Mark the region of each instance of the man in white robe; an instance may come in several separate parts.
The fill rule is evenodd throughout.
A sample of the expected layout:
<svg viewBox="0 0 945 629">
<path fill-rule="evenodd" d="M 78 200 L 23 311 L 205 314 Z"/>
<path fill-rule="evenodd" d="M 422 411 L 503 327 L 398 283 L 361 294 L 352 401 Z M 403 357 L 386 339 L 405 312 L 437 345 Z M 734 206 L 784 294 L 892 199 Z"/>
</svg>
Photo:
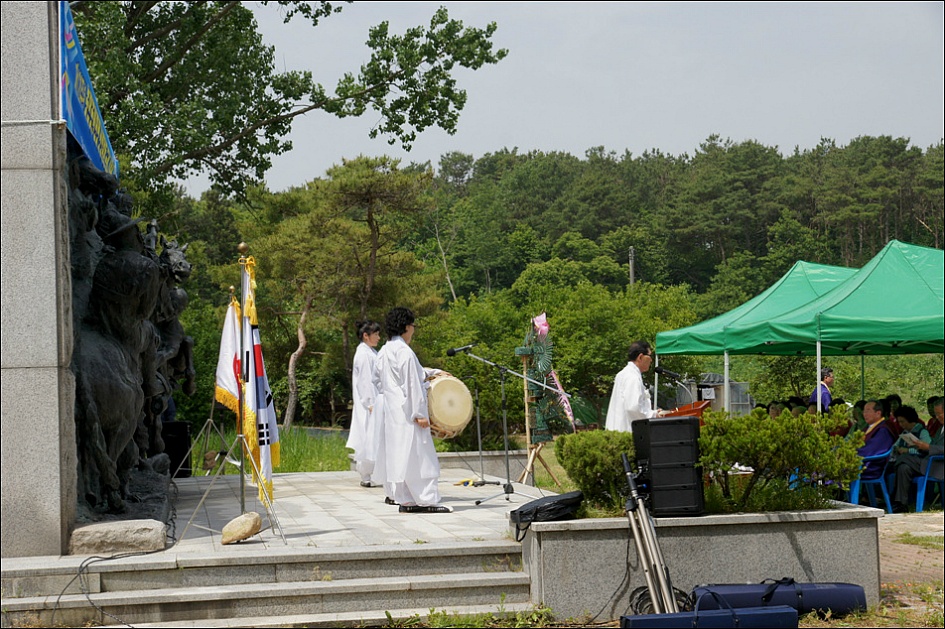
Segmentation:
<svg viewBox="0 0 945 629">
<path fill-rule="evenodd" d="M 451 512 L 452 508 L 440 504 L 438 485 L 440 468 L 431 433 L 427 399 L 427 371 L 422 366 L 410 346 L 415 329 L 413 313 L 405 308 L 395 308 L 387 315 L 386 326 L 389 339 L 377 355 L 376 373 L 380 383 L 379 392 L 383 400 L 383 455 L 379 452 L 374 478 L 378 480 L 379 467 L 383 467 L 384 486 L 388 503 L 399 503 L 401 512 L 415 512 L 438 513 Z"/>
<path fill-rule="evenodd" d="M 649 369 L 653 361 L 652 349 L 646 341 L 638 341 L 631 344 L 629 352 L 629 363 L 617 374 L 607 412 L 605 428 L 609 430 L 632 432 L 631 421 L 639 419 L 658 417 L 659 411 L 653 409 L 650 395 L 643 381 L 642 374 Z"/>
</svg>

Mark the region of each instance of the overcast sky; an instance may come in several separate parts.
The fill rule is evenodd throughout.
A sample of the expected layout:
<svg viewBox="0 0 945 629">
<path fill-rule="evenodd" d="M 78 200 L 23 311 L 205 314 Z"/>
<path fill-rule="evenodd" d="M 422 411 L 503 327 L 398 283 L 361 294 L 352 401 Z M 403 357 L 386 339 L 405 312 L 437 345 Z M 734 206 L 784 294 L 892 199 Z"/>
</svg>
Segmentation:
<svg viewBox="0 0 945 629">
<path fill-rule="evenodd" d="M 446 6 L 451 17 L 477 28 L 496 21 L 495 46 L 508 49 L 510 55 L 496 65 L 456 73 L 469 98 L 454 136 L 433 128 L 420 135 L 411 153 L 367 137 L 378 116 L 369 113 L 357 120 L 340 120 L 317 111 L 296 120 L 291 137 L 295 147 L 290 153 L 276 158 L 266 180 L 270 190 L 278 191 L 309 182 L 346 157 L 386 155 L 437 166 L 441 155 L 456 150 L 477 157 L 504 149 L 561 151 L 582 157 L 588 148 L 602 146 L 618 154 L 656 149 L 674 155 L 693 154 L 712 133 L 737 142 L 752 139 L 788 154 L 815 146 L 823 136 L 844 145 L 859 135 L 906 137 L 923 149 L 945 138 L 945 4 L 937 2 L 879 3 L 381 2 L 355 2 L 314 29 L 300 18 L 285 26 L 275 9 L 252 4 L 266 42 L 275 46 L 279 70 L 311 70 L 319 82 L 331 89 L 345 71 L 355 72 L 370 57 L 365 43 L 369 27 L 387 19 L 398 35 L 411 26 L 426 25 L 437 7 Z M 206 188 L 206 183 L 196 178 L 186 186 L 194 195 Z"/>
</svg>

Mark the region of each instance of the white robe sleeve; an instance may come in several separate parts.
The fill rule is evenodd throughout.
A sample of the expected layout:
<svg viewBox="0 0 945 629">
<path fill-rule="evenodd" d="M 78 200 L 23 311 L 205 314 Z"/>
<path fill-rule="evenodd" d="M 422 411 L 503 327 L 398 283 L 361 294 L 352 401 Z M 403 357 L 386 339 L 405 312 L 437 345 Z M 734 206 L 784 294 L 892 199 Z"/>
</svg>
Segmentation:
<svg viewBox="0 0 945 629">
<path fill-rule="evenodd" d="M 429 418 L 426 393 L 427 385 L 425 381 L 425 371 L 412 351 L 408 347 L 401 368 L 402 383 L 405 400 L 404 404 L 405 418 L 410 424 L 419 418 Z"/>
</svg>

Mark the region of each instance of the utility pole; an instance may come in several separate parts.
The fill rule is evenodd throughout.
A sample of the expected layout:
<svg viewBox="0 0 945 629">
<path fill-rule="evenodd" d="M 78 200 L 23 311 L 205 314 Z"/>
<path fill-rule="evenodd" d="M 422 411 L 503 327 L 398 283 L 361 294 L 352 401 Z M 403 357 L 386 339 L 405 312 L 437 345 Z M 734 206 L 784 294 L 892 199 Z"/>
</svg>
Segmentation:
<svg viewBox="0 0 945 629">
<path fill-rule="evenodd" d="M 635 271 L 634 267 L 635 259 L 635 250 L 632 245 L 629 249 L 629 282 L 630 286 L 633 286 L 635 281 Z"/>
</svg>

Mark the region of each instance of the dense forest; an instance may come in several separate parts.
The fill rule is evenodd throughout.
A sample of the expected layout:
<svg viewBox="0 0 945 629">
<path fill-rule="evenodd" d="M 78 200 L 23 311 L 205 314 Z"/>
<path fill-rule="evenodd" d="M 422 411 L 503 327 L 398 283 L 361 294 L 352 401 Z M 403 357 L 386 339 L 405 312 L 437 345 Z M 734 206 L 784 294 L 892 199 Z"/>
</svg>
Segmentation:
<svg viewBox="0 0 945 629">
<path fill-rule="evenodd" d="M 547 311 L 554 345 L 554 366 L 587 418 L 604 403 L 631 341 L 712 317 L 740 304 L 765 289 L 798 260 L 859 267 L 892 239 L 939 248 L 944 244 L 943 143 L 922 150 L 901 137 L 858 137 L 844 147 L 825 139 L 816 148 L 784 156 L 774 147 L 709 137 L 692 156 L 648 152 L 638 156 L 591 149 L 584 156 L 503 149 L 478 158 L 460 153 L 444 155 L 437 166 L 400 163 L 384 157 L 347 160 L 304 186 L 276 194 L 258 186 L 238 200 L 209 190 L 198 201 L 179 194 L 174 209 L 158 217 L 162 230 L 190 244 L 189 256 L 197 268 L 187 288 L 192 299 L 184 320 L 196 342 L 200 389 L 192 400 L 177 400 L 183 416 L 199 425 L 209 411 L 222 317 L 231 285 L 238 285 L 237 243 L 247 241 L 259 267 L 259 295 L 264 347 L 278 407 L 290 423 L 337 425 L 346 422 L 350 397 L 349 368 L 355 345 L 353 322 L 368 317 L 379 321 L 393 305 L 408 305 L 421 316 L 415 347 L 424 364 L 475 377 L 482 391 L 483 416 L 496 416 L 499 404 L 499 381 L 487 366 L 462 356 L 446 358 L 446 348 L 476 342 L 475 353 L 514 370 L 522 366 L 513 349 L 522 343 L 532 317 Z M 927 396 L 942 392 L 942 356 L 868 358 L 867 394 L 895 392 L 921 406 Z M 733 378 L 748 381 L 760 400 L 807 394 L 813 385 L 813 358 L 733 358 Z M 854 401 L 860 395 L 860 360 L 834 359 L 839 394 Z M 719 359 L 674 356 L 662 364 L 692 375 L 719 369 Z M 521 394 L 511 394 L 510 416 L 521 417 Z M 885 298 L 895 308 L 895 286 Z"/>
<path fill-rule="evenodd" d="M 238 244 L 246 241 L 257 263 L 260 325 L 271 384 L 284 422 L 343 426 L 348 417 L 355 321 L 379 319 L 394 305 L 409 306 L 420 316 L 414 346 L 424 364 L 475 378 L 487 423 L 499 416 L 500 385 L 493 369 L 464 356 L 446 357 L 446 349 L 476 342 L 475 353 L 510 369 L 522 366 L 515 354 L 536 314 L 548 313 L 555 368 L 579 415 L 593 421 L 626 357 L 628 343 L 720 314 L 761 292 L 799 260 L 860 267 L 891 239 L 943 248 L 943 143 L 921 148 L 906 138 L 859 136 L 844 146 L 825 138 L 814 149 L 787 152 L 755 142 L 709 137 L 690 155 L 668 155 L 656 149 L 635 155 L 592 148 L 582 156 L 502 148 L 479 157 L 450 152 L 436 164 L 403 164 L 382 156 L 346 160 L 295 189 L 272 193 L 264 185 L 273 157 L 291 150 L 291 121 L 304 114 L 375 119 L 370 135 L 407 148 L 428 127 L 455 133 L 466 99 L 457 70 L 487 71 L 510 51 L 494 48 L 495 22 L 469 27 L 438 8 L 427 23 L 395 34 L 376 5 L 379 23 L 368 31 L 362 59 L 331 88 L 309 71 L 284 71 L 259 31 L 253 8 L 241 2 L 79 2 L 70 3 L 104 119 L 121 166 L 122 185 L 133 194 L 138 215 L 157 220 L 164 235 L 190 245 L 189 305 L 182 318 L 196 345 L 197 395 L 177 398 L 180 417 L 200 427 L 211 410 L 217 355 L 229 287 L 239 285 Z M 942 355 L 871 358 L 866 361 L 862 392 L 859 360 L 833 360 L 837 393 L 848 399 L 897 392 L 920 407 L 929 395 L 943 393 Z M 756 398 L 763 401 L 811 391 L 814 371 L 813 358 L 733 358 L 732 377 L 749 383 Z M 277 10 L 284 21 L 303 20 L 316 32 L 325 21 L 343 19 L 344 2 L 260 2 L 255 10 Z M 721 370 L 720 359 L 674 356 L 662 364 L 692 376 Z M 214 186 L 198 199 L 189 198 L 174 182 L 206 174 Z M 509 419 L 520 425 L 522 396 L 510 393 Z M 896 307 L 896 287 L 878 298 Z"/>
</svg>

